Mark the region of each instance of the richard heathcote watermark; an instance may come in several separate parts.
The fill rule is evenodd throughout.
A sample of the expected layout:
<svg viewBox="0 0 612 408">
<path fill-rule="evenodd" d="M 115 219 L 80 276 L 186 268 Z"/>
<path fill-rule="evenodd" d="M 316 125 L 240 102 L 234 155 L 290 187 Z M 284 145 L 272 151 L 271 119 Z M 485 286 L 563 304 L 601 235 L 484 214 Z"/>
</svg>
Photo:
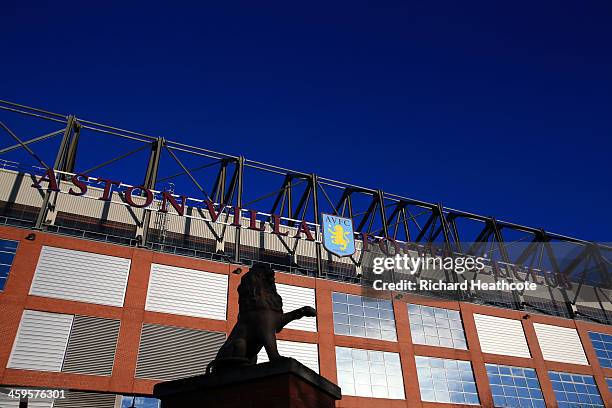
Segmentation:
<svg viewBox="0 0 612 408">
<path fill-rule="evenodd" d="M 469 271 L 476 274 L 485 270 L 487 259 L 483 257 L 461 256 L 433 256 L 429 255 L 413 256 L 396 254 L 395 256 L 383 257 L 377 257 L 373 259 L 373 273 L 377 276 L 389 271 L 401 274 L 408 274 L 413 276 L 423 270 L 435 270 L 446 271 L 464 276 L 464 280 L 460 282 L 453 282 L 419 279 L 420 280 L 401 279 L 394 282 L 388 282 L 383 279 L 374 279 L 373 286 L 374 290 L 409 291 L 438 291 L 477 290 L 505 291 L 516 290 L 521 291 L 537 289 L 537 284 L 529 281 L 509 282 L 505 280 L 489 281 L 474 279 L 469 280 L 464 274 Z"/>
</svg>

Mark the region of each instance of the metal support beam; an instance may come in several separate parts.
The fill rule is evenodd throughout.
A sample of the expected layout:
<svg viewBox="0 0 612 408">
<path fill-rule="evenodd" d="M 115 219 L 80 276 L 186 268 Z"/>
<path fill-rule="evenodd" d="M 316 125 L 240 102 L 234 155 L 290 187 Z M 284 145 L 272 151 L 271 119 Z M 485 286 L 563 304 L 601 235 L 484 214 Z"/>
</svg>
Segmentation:
<svg viewBox="0 0 612 408">
<path fill-rule="evenodd" d="M 49 167 L 29 146 L 25 143 L 7 126 L 2 122 L 0 122 L 0 126 L 14 139 L 18 142 L 18 144 L 22 147 L 33 157 L 45 168 L 48 169 Z M 64 132 L 64 137 L 66 137 L 66 134 L 70 128 L 68 126 Z"/>
<path fill-rule="evenodd" d="M 45 140 L 65 132 L 65 129 L 61 129 L 29 140 L 23 142 L 23 144 L 18 143 L 18 144 L 1 149 L 0 150 L 0 154 L 7 153 L 20 148 L 25 145 L 29 145 L 37 142 Z"/>
<path fill-rule="evenodd" d="M 376 197 L 372 197 L 371 203 L 365 213 L 364 213 L 360 222 L 356 229 L 357 232 L 363 232 L 363 228 L 364 228 L 369 219 L 373 217 L 373 213 L 375 209 L 378 204 L 378 201 Z M 371 231 L 372 222 L 371 223 L 370 221 L 369 226 L 367 233 Z"/>
<path fill-rule="evenodd" d="M 382 232 L 383 232 L 382 236 L 389 239 L 389 235 L 387 219 L 385 210 L 384 199 L 384 195 L 383 191 L 379 189 L 377 192 L 378 206 L 379 206 L 382 228 Z"/>
<path fill-rule="evenodd" d="M 557 274 L 562 274 L 563 272 L 560 268 L 556 257 L 552 248 L 550 244 L 550 238 L 547 237 L 545 232 L 541 229 L 542 238 L 543 236 L 544 246 L 548 256 L 554 272 Z M 569 298 L 567 291 L 564 289 L 560 291 L 562 295 L 564 302 L 570 318 L 576 318 L 576 307 Z"/>
<path fill-rule="evenodd" d="M 53 168 L 54 170 L 65 171 L 65 165 L 68 160 L 67 156 L 71 142 L 71 138 L 77 122 L 75 116 L 70 115 L 67 119 L 67 125 L 57 153 Z M 39 211 L 35 225 L 35 229 L 42 229 L 46 223 L 48 214 L 50 209 L 54 211 L 58 193 L 47 190 L 43 199 L 43 202 Z M 31 152 L 28 146 L 24 146 L 27 150 Z M 58 177 L 58 184 L 61 180 L 61 177 Z M 52 197 L 53 199 L 53 205 L 50 204 Z M 76 149 L 74 149 L 75 155 L 76 153 Z"/>
<path fill-rule="evenodd" d="M 81 126 L 75 117 L 74 125 L 73 134 L 69 142 L 67 149 L 66 156 L 66 160 L 62 169 L 67 172 L 74 173 L 75 166 L 80 135 Z"/>
<path fill-rule="evenodd" d="M 172 150 L 166 146 L 165 147 L 168 152 L 182 169 L 196 186 L 204 195 L 207 200 L 213 201 L 213 200 L 207 192 L 198 182 L 195 178 L 187 168 L 180 160 Z"/>
<path fill-rule="evenodd" d="M 151 150 L 143 185 L 146 189 L 155 189 L 160 161 L 162 148 L 165 143 L 165 139 L 161 137 L 151 144 Z M 141 231 L 141 238 L 139 241 L 139 246 L 147 246 L 150 241 L 149 235 L 151 212 L 146 210 L 145 209 L 143 217 Z M 138 228 L 137 230 L 137 242 L 138 238 Z"/>
<path fill-rule="evenodd" d="M 94 171 L 106 166 L 123 159 L 128 157 L 142 150 L 143 150 L 150 146 L 148 144 L 144 144 L 143 146 L 138 147 L 138 148 L 123 154 L 119 156 L 115 157 L 95 166 L 85 170 L 86 171 L 82 171 L 83 174 L 89 174 Z"/>
<path fill-rule="evenodd" d="M 315 231 L 316 245 L 317 267 L 317 275 L 322 276 L 323 271 L 322 262 L 321 237 L 319 236 L 322 232 L 322 228 L 320 224 L 320 220 L 319 207 L 317 185 L 318 187 L 318 179 L 317 175 L 313 173 L 310 180 L 310 187 L 312 188 L 313 200 L 313 206 L 314 218 L 315 224 L 319 226 L 319 230 Z"/>
<path fill-rule="evenodd" d="M 243 196 L 244 165 L 245 158 L 241 155 L 238 159 L 236 171 L 237 177 L 237 182 L 236 191 L 237 189 L 236 206 L 238 209 L 242 208 Z M 241 237 L 241 227 L 237 227 L 235 230 L 235 254 L 234 259 L 236 263 L 240 263 Z"/>
<path fill-rule="evenodd" d="M 502 258 L 506 264 L 510 264 L 511 262 L 507 251 L 505 246 L 505 242 L 499 226 L 495 218 L 491 217 L 490 220 L 490 224 Z M 524 310 L 524 299 L 522 295 L 515 290 L 512 290 L 513 301 L 517 310 Z M 508 278 L 512 283 L 513 279 L 510 277 L 510 273 L 508 273 Z"/>
</svg>

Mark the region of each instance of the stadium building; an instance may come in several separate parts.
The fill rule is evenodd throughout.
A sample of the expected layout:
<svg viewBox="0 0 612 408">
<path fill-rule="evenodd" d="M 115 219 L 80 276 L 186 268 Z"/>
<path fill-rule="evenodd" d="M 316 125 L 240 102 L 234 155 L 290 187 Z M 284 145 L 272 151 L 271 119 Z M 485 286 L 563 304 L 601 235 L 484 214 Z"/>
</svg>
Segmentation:
<svg viewBox="0 0 612 408">
<path fill-rule="evenodd" d="M 237 288 L 241 277 L 255 261 L 268 263 L 277 271 L 276 282 L 286 310 L 307 305 L 317 308 L 317 317 L 294 321 L 278 335 L 280 354 L 293 357 L 340 386 L 344 395 L 338 407 L 442 407 L 446 406 L 521 407 L 612 407 L 612 305 L 610 299 L 610 247 L 521 225 L 284 168 L 8 102 L 0 102 L 1 139 L 0 194 L 0 407 L 156 407 L 158 403 L 151 395 L 155 383 L 203 373 L 238 317 Z M 454 254 L 486 255 L 487 265 L 481 280 L 530 280 L 538 283 L 537 291 L 408 291 L 386 292 L 371 290 L 373 258 L 437 249 Z M 355 248 L 349 256 L 338 256 L 324 244 L 324 216 L 335 215 L 351 221 L 354 233 L 346 237 Z M 457 281 L 457 276 L 436 268 L 422 271 L 422 279 Z M 398 281 L 401 273 L 391 270 L 383 276 Z"/>
</svg>

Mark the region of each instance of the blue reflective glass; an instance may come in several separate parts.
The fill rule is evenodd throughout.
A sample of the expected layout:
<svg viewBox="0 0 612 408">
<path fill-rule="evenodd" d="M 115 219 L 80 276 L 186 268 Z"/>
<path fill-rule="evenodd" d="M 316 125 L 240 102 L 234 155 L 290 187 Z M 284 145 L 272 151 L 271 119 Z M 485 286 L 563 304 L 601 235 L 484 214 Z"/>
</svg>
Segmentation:
<svg viewBox="0 0 612 408">
<path fill-rule="evenodd" d="M 450 403 L 476 405 L 480 404 L 478 396 L 476 385 L 473 378 L 471 363 L 455 360 L 428 357 L 416 356 L 417 371 L 422 400 L 430 402 Z"/>
<path fill-rule="evenodd" d="M 392 302 L 371 298 L 334 292 L 332 295 L 334 326 L 335 334 L 347 335 L 371 338 L 390 341 L 396 341 L 395 321 L 392 306 Z"/>
<path fill-rule="evenodd" d="M 336 347 L 336 360 L 338 377 L 338 383 L 344 395 L 350 395 L 364 397 L 398 399 L 404 399 L 404 391 L 400 360 L 398 354 L 388 352 L 340 347 Z"/>
<path fill-rule="evenodd" d="M 18 241 L 0 239 L 0 251 L 4 251 L 14 253 L 16 252 L 18 245 Z"/>
<path fill-rule="evenodd" d="M 609 389 L 612 394 L 612 378 L 607 378 L 606 381 Z"/>
<path fill-rule="evenodd" d="M 442 308 L 432 307 L 415 304 L 407 304 L 410 322 L 410 327 L 413 343 L 418 344 L 422 344 L 460 349 L 467 349 L 467 345 L 461 319 L 460 313 L 456 311 Z"/>
<path fill-rule="evenodd" d="M 0 250 L 0 264 L 6 265 L 10 265 L 12 264 L 15 253 L 13 252 L 5 252 L 4 250 Z"/>
<path fill-rule="evenodd" d="M 13 262 L 15 254 L 17 249 L 18 243 L 17 241 L 7 240 L 0 239 L 0 291 L 4 290 L 10 272 L 10 268 Z"/>
<path fill-rule="evenodd" d="M 589 332 L 589 336 L 596 354 L 599 362 L 602 367 L 607 368 L 612 368 L 612 336 L 606 334 L 594 332 Z"/>
<path fill-rule="evenodd" d="M 139 408 L 160 408 L 160 400 L 150 397 L 141 397 L 123 396 L 121 402 L 121 408 L 128 408 L 132 407 L 132 402 L 134 407 Z"/>
<path fill-rule="evenodd" d="M 594 384 L 594 380 L 592 376 L 576 374 L 553 372 L 549 372 L 549 376 L 552 381 L 554 393 L 560 407 L 571 408 L 589 408 L 604 407 L 601 397 L 597 388 Z"/>
<path fill-rule="evenodd" d="M 509 366 L 490 364 L 486 364 L 486 368 L 490 383 L 495 407 L 509 407 L 532 408 L 535 406 L 545 406 L 539 383 L 534 369 L 529 368 L 513 367 Z"/>
</svg>

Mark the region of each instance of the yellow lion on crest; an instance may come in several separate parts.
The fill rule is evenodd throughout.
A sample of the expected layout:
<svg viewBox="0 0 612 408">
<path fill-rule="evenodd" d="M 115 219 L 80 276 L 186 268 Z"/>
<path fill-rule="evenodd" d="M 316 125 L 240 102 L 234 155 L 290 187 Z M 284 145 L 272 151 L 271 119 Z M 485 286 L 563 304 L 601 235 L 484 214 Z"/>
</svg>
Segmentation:
<svg viewBox="0 0 612 408">
<path fill-rule="evenodd" d="M 344 230 L 341 225 L 335 225 L 333 230 L 328 228 L 328 231 L 331 233 L 332 243 L 340 246 L 341 250 L 346 250 L 348 243 L 348 237 L 349 232 Z"/>
</svg>

